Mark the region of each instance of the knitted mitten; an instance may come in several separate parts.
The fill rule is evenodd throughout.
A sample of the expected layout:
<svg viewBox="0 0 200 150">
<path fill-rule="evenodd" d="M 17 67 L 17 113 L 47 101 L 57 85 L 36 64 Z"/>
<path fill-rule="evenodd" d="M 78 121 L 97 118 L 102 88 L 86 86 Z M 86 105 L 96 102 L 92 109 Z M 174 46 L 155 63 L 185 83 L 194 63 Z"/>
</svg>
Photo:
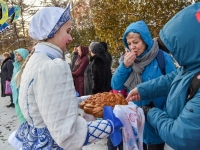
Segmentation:
<svg viewBox="0 0 200 150">
<path fill-rule="evenodd" d="M 108 137 L 113 131 L 113 125 L 111 121 L 107 120 L 96 120 L 94 121 L 88 122 L 88 131 L 85 143 L 83 144 L 85 145 L 89 144 L 101 139 Z"/>
<path fill-rule="evenodd" d="M 120 143 L 122 139 L 120 131 L 120 128 L 123 127 L 123 126 L 120 120 L 114 116 L 113 112 L 113 108 L 109 106 L 104 106 L 104 120 L 99 120 L 93 121 L 88 123 L 88 132 L 85 143 L 83 144 L 86 145 L 88 144 L 107 137 L 110 135 L 111 135 L 111 139 L 114 145 L 118 144 Z"/>
</svg>

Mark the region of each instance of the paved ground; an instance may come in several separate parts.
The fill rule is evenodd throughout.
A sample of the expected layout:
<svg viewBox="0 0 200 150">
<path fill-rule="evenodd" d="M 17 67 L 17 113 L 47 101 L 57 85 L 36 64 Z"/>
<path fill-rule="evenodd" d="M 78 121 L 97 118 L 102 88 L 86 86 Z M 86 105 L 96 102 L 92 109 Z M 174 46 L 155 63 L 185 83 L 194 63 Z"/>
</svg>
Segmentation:
<svg viewBox="0 0 200 150">
<path fill-rule="evenodd" d="M 0 97 L 0 150 L 15 150 L 8 144 L 7 140 L 11 133 L 17 129 L 19 125 L 19 122 L 15 114 L 14 108 L 7 108 L 6 105 L 8 105 L 10 102 L 10 97 L 6 97 L 4 98 Z M 106 141 L 107 140 L 102 140 L 98 142 L 90 145 L 88 146 L 83 147 L 83 150 L 107 150 Z"/>
<path fill-rule="evenodd" d="M 8 144 L 7 140 L 10 135 L 12 132 L 12 131 L 16 130 L 19 125 L 19 123 L 15 114 L 14 109 L 15 108 L 7 108 L 6 105 L 10 104 L 10 97 L 6 97 L 4 98 L 0 97 L 0 150 L 12 150 L 12 147 Z"/>
</svg>

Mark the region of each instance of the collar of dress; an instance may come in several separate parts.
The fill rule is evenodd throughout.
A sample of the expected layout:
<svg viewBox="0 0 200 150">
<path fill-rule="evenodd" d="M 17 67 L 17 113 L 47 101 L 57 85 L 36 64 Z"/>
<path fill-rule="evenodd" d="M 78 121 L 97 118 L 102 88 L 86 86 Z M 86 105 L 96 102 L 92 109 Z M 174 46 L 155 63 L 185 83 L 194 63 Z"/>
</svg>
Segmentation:
<svg viewBox="0 0 200 150">
<path fill-rule="evenodd" d="M 60 48 L 53 44 L 48 42 L 40 42 L 42 43 L 38 43 L 35 47 L 35 53 L 41 53 L 39 52 L 45 53 L 50 57 L 54 59 L 57 58 L 65 59 L 64 58 L 66 57 L 63 57 L 64 53 L 63 52 Z"/>
</svg>

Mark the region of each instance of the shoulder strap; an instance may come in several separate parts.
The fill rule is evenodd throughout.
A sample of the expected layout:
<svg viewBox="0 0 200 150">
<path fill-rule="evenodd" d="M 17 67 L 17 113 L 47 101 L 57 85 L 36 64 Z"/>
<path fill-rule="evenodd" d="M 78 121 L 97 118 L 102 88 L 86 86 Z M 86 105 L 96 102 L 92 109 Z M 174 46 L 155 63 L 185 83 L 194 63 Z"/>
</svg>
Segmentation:
<svg viewBox="0 0 200 150">
<path fill-rule="evenodd" d="M 158 65 L 160 69 L 162 74 L 165 75 L 166 75 L 165 69 L 165 65 L 164 52 L 161 50 L 159 50 L 157 56 L 156 57 L 158 64 Z"/>
<path fill-rule="evenodd" d="M 187 100 L 188 102 L 191 98 L 192 100 L 192 98 L 195 94 L 198 89 L 199 89 L 200 85 L 200 71 L 196 73 L 193 77 L 190 84 L 188 91 L 188 96 Z"/>
</svg>

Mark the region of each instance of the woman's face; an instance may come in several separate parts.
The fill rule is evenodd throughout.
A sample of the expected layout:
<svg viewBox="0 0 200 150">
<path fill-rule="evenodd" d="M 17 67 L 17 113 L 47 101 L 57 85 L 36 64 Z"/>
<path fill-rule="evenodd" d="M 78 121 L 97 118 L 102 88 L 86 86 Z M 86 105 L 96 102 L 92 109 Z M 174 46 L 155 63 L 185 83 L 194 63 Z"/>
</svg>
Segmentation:
<svg viewBox="0 0 200 150">
<path fill-rule="evenodd" d="M 70 34 L 72 24 L 71 26 L 71 20 L 67 21 L 65 24 L 64 23 L 61 27 L 54 35 L 53 38 L 49 39 L 47 39 L 47 42 L 49 42 L 57 46 L 64 52 L 65 52 L 67 47 L 68 47 L 69 43 L 73 42 L 72 41 L 72 38 Z"/>
<path fill-rule="evenodd" d="M 81 56 L 82 54 L 82 53 L 80 45 L 77 49 L 78 51 L 78 55 Z"/>
<path fill-rule="evenodd" d="M 136 53 L 136 57 L 140 56 L 145 50 L 146 49 L 146 45 L 143 41 L 138 33 L 129 33 L 126 38 L 127 39 L 127 43 L 130 50 L 135 52 Z"/>
<path fill-rule="evenodd" d="M 16 61 L 21 62 L 23 61 L 23 57 L 17 52 L 16 51 L 15 56 Z"/>
</svg>

